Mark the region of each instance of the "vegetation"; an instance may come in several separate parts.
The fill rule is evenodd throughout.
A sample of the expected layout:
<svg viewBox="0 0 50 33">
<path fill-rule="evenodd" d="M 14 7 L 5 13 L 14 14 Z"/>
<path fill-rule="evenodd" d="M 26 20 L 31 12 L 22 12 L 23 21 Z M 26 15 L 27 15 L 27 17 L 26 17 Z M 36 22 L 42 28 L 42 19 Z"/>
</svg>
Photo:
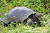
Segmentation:
<svg viewBox="0 0 50 33">
<path fill-rule="evenodd" d="M 41 13 L 42 15 L 41 25 L 43 25 L 41 27 L 35 26 L 36 27 L 28 26 L 27 26 L 23 24 L 20 25 L 16 24 L 16 27 L 12 25 L 13 23 L 9 25 L 11 26 L 6 27 L 1 25 L 3 25 L 2 21 L 0 24 L 0 33 L 50 33 L 50 25 L 49 27 L 50 23 L 50 11 L 49 7 L 50 9 L 49 5 L 49 3 L 50 5 L 49 0 L 0 0 L 0 18 L 3 19 L 4 19 L 9 10 L 15 7 L 19 7 L 17 6 L 21 7 L 24 6 L 29 8 L 38 13 Z"/>
</svg>

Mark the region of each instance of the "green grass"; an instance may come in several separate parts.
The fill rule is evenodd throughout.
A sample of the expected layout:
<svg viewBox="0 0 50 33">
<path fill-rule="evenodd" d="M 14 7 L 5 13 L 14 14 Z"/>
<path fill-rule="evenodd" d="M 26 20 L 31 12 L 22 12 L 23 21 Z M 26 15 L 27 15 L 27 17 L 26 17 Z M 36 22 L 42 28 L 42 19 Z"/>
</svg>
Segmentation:
<svg viewBox="0 0 50 33">
<path fill-rule="evenodd" d="M 0 18 L 3 19 L 7 16 L 6 15 L 10 9 L 11 9 L 18 6 L 22 7 L 23 6 L 27 7 L 38 13 L 41 13 L 42 15 L 41 25 L 43 25 L 41 27 L 37 26 L 34 27 L 30 26 L 22 25 L 24 24 L 18 25 L 17 23 L 16 27 L 11 24 L 9 25 L 11 26 L 6 27 L 1 25 L 3 25 L 2 21 L 0 24 L 0 33 L 50 33 L 50 14 L 49 3 L 50 5 L 49 0 L 45 1 L 47 0 L 37 0 L 39 1 L 35 0 L 30 0 L 32 1 L 28 0 L 0 0 Z M 45 6 L 44 4 L 45 2 Z M 46 5 L 46 9 L 45 7 Z M 44 2 L 43 3 L 43 1 L 44 1 Z"/>
</svg>

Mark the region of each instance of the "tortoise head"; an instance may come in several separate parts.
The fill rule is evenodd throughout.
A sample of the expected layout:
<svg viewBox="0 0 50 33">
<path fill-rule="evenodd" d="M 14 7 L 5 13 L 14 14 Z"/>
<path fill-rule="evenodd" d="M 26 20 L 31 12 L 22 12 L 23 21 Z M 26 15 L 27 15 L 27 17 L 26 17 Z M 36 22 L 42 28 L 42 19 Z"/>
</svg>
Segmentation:
<svg viewBox="0 0 50 33">
<path fill-rule="evenodd" d="M 8 18 L 3 19 L 3 21 L 0 17 L 0 22 L 2 22 L 6 24 L 8 24 L 9 23 L 7 19 Z"/>
<path fill-rule="evenodd" d="M 4 26 L 8 26 L 8 24 L 6 24 L 7 20 L 2 20 L 0 17 L 0 22 L 3 22 Z"/>
<path fill-rule="evenodd" d="M 8 20 L 6 19 L 8 18 L 4 18 L 3 21 L 0 17 L 0 22 L 3 22 L 4 26 L 8 26 L 8 24 L 10 24 Z"/>
<path fill-rule="evenodd" d="M 4 22 L 3 21 L 0 17 L 0 22 Z"/>
<path fill-rule="evenodd" d="M 35 15 L 38 19 L 42 19 L 42 17 L 40 16 L 43 16 L 39 13 L 35 13 Z"/>
</svg>

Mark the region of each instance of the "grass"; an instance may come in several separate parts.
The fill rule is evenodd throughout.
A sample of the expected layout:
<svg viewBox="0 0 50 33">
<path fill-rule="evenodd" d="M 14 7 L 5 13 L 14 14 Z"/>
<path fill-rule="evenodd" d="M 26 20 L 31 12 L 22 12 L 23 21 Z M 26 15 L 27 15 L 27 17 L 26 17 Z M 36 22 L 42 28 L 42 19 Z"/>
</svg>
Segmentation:
<svg viewBox="0 0 50 33">
<path fill-rule="evenodd" d="M 38 13 L 41 13 L 42 14 L 42 20 L 41 20 L 41 24 L 43 26 L 39 27 L 39 26 L 32 27 L 32 26 L 26 26 L 27 25 L 21 24 L 21 25 L 16 24 L 16 27 L 11 24 L 10 24 L 10 26 L 6 27 L 5 26 L 2 26 L 3 24 L 2 22 L 0 23 L 0 33 L 50 33 L 50 9 L 49 9 L 49 4 L 50 4 L 49 2 L 49 0 L 46 1 L 45 0 L 39 0 L 37 1 L 37 0 L 32 0 L 31 2 L 30 0 L 21 0 L 19 1 L 19 0 L 16 1 L 16 0 L 0 0 L 0 18 L 3 19 L 6 17 L 6 15 L 10 9 L 14 8 L 14 7 L 20 6 L 21 7 L 21 6 L 24 6 L 29 8 Z M 44 5 L 44 2 L 45 2 L 45 5 Z M 46 8 L 45 8 L 46 5 Z M 43 1 L 44 1 L 44 2 Z"/>
</svg>

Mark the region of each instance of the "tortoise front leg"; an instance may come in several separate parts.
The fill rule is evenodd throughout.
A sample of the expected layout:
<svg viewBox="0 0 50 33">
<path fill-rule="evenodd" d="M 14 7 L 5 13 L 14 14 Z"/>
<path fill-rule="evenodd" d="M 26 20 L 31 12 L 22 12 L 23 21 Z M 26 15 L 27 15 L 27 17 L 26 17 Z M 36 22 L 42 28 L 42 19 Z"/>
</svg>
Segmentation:
<svg viewBox="0 0 50 33">
<path fill-rule="evenodd" d="M 30 19 L 27 20 L 27 25 L 30 25 L 31 26 L 33 21 Z"/>
</svg>

